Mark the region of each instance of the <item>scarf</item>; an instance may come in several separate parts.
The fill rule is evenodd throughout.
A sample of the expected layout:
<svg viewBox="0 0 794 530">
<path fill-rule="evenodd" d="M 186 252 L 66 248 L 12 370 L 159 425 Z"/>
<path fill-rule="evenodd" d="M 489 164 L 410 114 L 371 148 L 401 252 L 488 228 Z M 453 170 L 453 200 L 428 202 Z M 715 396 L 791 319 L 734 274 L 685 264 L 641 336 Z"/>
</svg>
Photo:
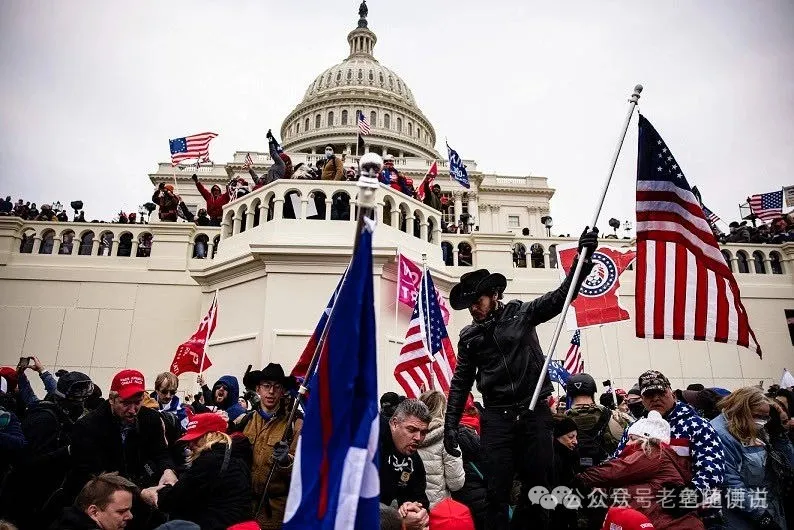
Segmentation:
<svg viewBox="0 0 794 530">
<path fill-rule="evenodd" d="M 474 430 L 479 436 L 480 432 L 480 420 L 479 416 L 470 414 L 465 414 L 461 417 L 460 424 L 470 428 Z"/>
</svg>

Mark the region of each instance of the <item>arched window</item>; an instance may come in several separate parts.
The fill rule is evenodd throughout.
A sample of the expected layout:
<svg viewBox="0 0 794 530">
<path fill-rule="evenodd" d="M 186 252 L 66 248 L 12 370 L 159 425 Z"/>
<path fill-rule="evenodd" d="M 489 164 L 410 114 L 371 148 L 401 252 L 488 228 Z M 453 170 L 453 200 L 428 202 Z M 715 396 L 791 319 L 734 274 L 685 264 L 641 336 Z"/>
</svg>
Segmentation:
<svg viewBox="0 0 794 530">
<path fill-rule="evenodd" d="M 22 237 L 20 245 L 20 253 L 31 253 L 34 245 L 35 231 L 29 230 L 22 234 Z"/>
<path fill-rule="evenodd" d="M 343 126 L 348 124 L 348 112 L 347 110 L 343 110 L 341 114 L 341 125 L 343 125 Z"/>
<path fill-rule="evenodd" d="M 513 247 L 513 263 L 515 267 L 522 268 L 527 268 L 526 251 L 526 247 L 520 243 L 516 243 Z"/>
<path fill-rule="evenodd" d="M 48 230 L 43 233 L 39 249 L 39 254 L 52 254 L 54 245 L 54 240 L 55 232 L 51 230 Z"/>
<path fill-rule="evenodd" d="M 212 256 L 210 257 L 214 258 L 216 254 L 219 247 L 220 241 L 220 235 L 216 235 L 214 239 L 213 240 L 213 249 Z"/>
<path fill-rule="evenodd" d="M 153 244 L 153 237 L 151 233 L 144 232 L 139 235 L 138 240 L 138 247 L 136 257 L 150 257 Z"/>
<path fill-rule="evenodd" d="M 772 274 L 783 274 L 783 265 L 781 260 L 781 256 L 778 252 L 774 251 L 769 254 L 770 263 L 770 267 Z"/>
<path fill-rule="evenodd" d="M 452 244 L 446 241 L 441 243 L 442 253 L 442 258 L 446 266 L 454 266 L 454 260 L 453 251 L 454 249 Z"/>
<path fill-rule="evenodd" d="M 329 111 L 328 114 L 327 122 L 327 126 L 332 127 L 334 124 L 334 113 L 333 111 Z"/>
<path fill-rule="evenodd" d="M 319 114 L 318 113 L 315 117 L 315 129 L 319 129 L 321 126 L 321 115 Z"/>
<path fill-rule="evenodd" d="M 209 237 L 205 234 L 200 234 L 194 239 L 193 258 L 196 259 L 205 259 L 207 256 L 208 247 L 209 243 Z"/>
<path fill-rule="evenodd" d="M 472 250 L 470 245 L 465 242 L 461 242 L 458 246 L 458 266 L 472 266 Z"/>
<path fill-rule="evenodd" d="M 83 234 L 80 239 L 80 245 L 78 253 L 80 255 L 91 255 L 92 250 L 92 246 L 95 235 L 93 231 L 88 231 Z"/>
<path fill-rule="evenodd" d="M 721 252 L 726 263 L 729 269 L 733 272 L 733 267 L 732 258 L 730 253 L 728 250 L 722 249 Z"/>
<path fill-rule="evenodd" d="M 544 258 L 543 254 L 544 250 L 543 246 L 538 243 L 534 243 L 530 248 L 530 252 L 531 268 L 545 268 Z"/>
<path fill-rule="evenodd" d="M 397 133 L 398 132 L 402 133 L 402 120 L 399 116 L 396 120 Z"/>
<path fill-rule="evenodd" d="M 556 244 L 554 244 L 549 246 L 549 262 L 550 268 L 556 269 L 558 266 L 556 251 Z"/>
<path fill-rule="evenodd" d="M 370 126 L 374 128 L 375 127 L 377 126 L 377 113 L 374 111 L 373 110 L 370 114 Z"/>
<path fill-rule="evenodd" d="M 131 253 L 133 236 L 130 232 L 125 232 L 120 236 L 119 241 L 117 252 L 117 256 L 124 257 L 130 257 Z"/>
<path fill-rule="evenodd" d="M 390 116 L 387 112 L 385 115 L 384 113 L 384 128 L 389 129 L 390 129 Z"/>
<path fill-rule="evenodd" d="M 61 242 L 58 254 L 63 255 L 70 255 L 72 252 L 74 243 L 75 235 L 74 231 L 69 230 L 64 232 L 61 236 Z"/>
<path fill-rule="evenodd" d="M 295 126 L 296 134 L 300 134 L 300 122 L 296 122 Z"/>
<path fill-rule="evenodd" d="M 310 123 L 310 121 L 308 117 L 305 120 L 304 129 L 307 133 L 309 131 Z"/>
<path fill-rule="evenodd" d="M 411 122 L 408 122 L 408 135 L 411 136 L 413 135 L 413 126 Z"/>
<path fill-rule="evenodd" d="M 766 270 L 764 260 L 764 256 L 762 252 L 758 250 L 752 253 L 754 264 L 756 274 L 766 274 Z"/>
<path fill-rule="evenodd" d="M 417 126 L 416 133 L 418 139 L 421 138 L 421 128 Z"/>
<path fill-rule="evenodd" d="M 739 251 L 736 253 L 738 273 L 749 273 L 748 256 L 744 251 Z"/>
</svg>

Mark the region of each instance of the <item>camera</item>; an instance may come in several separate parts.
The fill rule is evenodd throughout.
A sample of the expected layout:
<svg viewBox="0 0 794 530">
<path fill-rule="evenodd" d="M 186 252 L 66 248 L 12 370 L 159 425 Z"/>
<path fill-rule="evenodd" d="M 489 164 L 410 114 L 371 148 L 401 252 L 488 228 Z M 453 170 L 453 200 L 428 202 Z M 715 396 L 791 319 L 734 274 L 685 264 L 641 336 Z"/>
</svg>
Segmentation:
<svg viewBox="0 0 794 530">
<path fill-rule="evenodd" d="M 602 385 L 605 387 L 611 387 L 611 381 L 609 380 L 604 380 L 603 382 L 602 380 Z"/>
<path fill-rule="evenodd" d="M 35 363 L 34 357 L 20 357 L 19 361 L 18 366 L 17 365 L 18 370 L 23 370 L 29 367 L 34 365 Z"/>
</svg>

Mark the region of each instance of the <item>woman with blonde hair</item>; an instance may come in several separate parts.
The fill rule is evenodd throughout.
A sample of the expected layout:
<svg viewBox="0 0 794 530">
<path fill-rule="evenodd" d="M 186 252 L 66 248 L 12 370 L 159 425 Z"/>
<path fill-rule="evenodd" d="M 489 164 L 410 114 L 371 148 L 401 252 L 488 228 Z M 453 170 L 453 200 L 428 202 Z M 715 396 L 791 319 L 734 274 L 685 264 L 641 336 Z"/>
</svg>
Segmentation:
<svg viewBox="0 0 794 530">
<path fill-rule="evenodd" d="M 418 450 L 419 455 L 425 467 L 426 475 L 426 491 L 430 506 L 428 511 L 443 499 L 451 496 L 451 492 L 460 490 L 463 486 L 465 481 L 465 474 L 461 455 L 454 457 L 448 454 L 444 448 L 443 442 L 444 432 L 444 415 L 446 410 L 447 400 L 443 393 L 435 390 L 422 394 L 419 399 L 429 408 L 432 418 L 429 424 L 429 431 Z"/>
<path fill-rule="evenodd" d="M 711 421 L 723 446 L 725 455 L 724 492 L 724 513 L 727 520 L 727 527 L 733 529 L 771 529 L 786 528 L 786 517 L 781 502 L 784 498 L 785 482 L 791 478 L 791 467 L 794 462 L 794 451 L 789 440 L 780 436 L 769 437 L 768 424 L 773 404 L 764 394 L 763 390 L 756 387 L 745 387 L 737 390 L 720 401 L 717 406 L 723 412 Z"/>
<path fill-rule="evenodd" d="M 175 484 L 148 488 L 141 492 L 141 497 L 149 504 L 169 514 L 170 518 L 194 522 L 204 530 L 222 529 L 251 519 L 251 489 L 250 464 L 250 444 L 245 437 L 230 437 L 226 432 L 228 423 L 219 415 L 214 413 L 203 413 L 191 417 L 186 432 L 179 441 L 188 443 L 188 467 Z"/>
</svg>

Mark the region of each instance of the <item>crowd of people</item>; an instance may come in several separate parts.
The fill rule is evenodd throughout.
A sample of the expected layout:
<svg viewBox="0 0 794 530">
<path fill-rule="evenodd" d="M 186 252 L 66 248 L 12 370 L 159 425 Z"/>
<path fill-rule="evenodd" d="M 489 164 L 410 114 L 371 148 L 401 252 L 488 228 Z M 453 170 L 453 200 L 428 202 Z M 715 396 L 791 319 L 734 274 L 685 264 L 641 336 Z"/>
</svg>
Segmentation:
<svg viewBox="0 0 794 530">
<path fill-rule="evenodd" d="M 729 231 L 727 234 L 720 231 L 714 233 L 720 243 L 742 243 L 765 244 L 780 244 L 787 242 L 794 241 L 794 215 L 790 214 L 785 214 L 773 220 L 769 224 L 761 223 L 757 226 L 749 224 L 745 221 L 739 222 L 734 221 L 729 224 Z"/>
</svg>

